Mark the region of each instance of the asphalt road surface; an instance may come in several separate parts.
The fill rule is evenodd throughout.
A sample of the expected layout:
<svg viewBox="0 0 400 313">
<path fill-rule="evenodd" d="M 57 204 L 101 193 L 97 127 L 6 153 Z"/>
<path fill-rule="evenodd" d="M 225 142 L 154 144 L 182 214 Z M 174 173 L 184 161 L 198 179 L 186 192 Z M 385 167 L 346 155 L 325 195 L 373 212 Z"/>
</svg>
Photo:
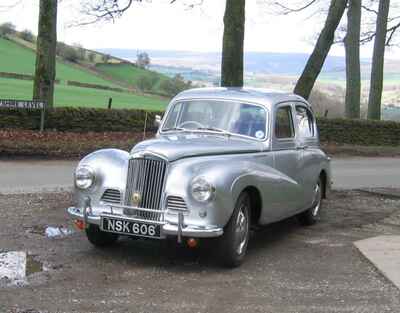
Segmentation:
<svg viewBox="0 0 400 313">
<path fill-rule="evenodd" d="M 33 192 L 45 189 L 52 190 L 59 188 L 72 188 L 73 173 L 78 161 L 20 161 L 0 161 L 0 192 L 4 193 L 11 192 Z M 338 189 L 350 189 L 380 187 L 391 187 L 400 188 L 400 158 L 332 158 L 333 188 Z"/>
<path fill-rule="evenodd" d="M 20 277 L 18 283 L 6 278 L 0 279 L 0 312 L 23 313 L 144 312 L 165 313 L 170 312 L 189 313 L 232 313 L 236 312 L 255 313 L 332 313 L 336 312 L 367 313 L 400 312 L 400 292 L 373 267 L 353 245 L 354 241 L 384 234 L 400 235 L 400 200 L 356 191 L 335 191 L 324 204 L 320 222 L 312 227 L 301 227 L 294 218 L 262 228 L 252 234 L 245 262 L 240 268 L 226 269 L 220 266 L 217 258 L 213 253 L 213 242 L 204 242 L 199 250 L 179 249 L 165 250 L 164 241 L 122 238 L 112 247 L 100 249 L 94 248 L 86 239 L 84 233 L 66 231 L 60 236 L 49 238 L 48 226 L 64 227 L 73 230 L 64 208 L 71 204 L 71 193 L 60 193 L 0 195 L 0 253 L 17 253 L 30 256 L 26 261 L 26 278 Z"/>
</svg>

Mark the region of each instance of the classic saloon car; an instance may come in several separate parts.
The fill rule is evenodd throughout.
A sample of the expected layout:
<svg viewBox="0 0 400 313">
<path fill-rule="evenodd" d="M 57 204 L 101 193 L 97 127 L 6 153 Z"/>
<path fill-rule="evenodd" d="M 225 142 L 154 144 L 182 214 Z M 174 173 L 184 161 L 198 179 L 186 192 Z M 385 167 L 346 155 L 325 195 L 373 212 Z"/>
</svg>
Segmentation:
<svg viewBox="0 0 400 313">
<path fill-rule="evenodd" d="M 130 152 L 114 149 L 98 150 L 81 160 L 75 172 L 75 191 L 76 205 L 68 209 L 68 213 L 81 229 L 85 229 L 88 240 L 94 245 L 102 246 L 114 243 L 120 235 L 126 235 L 186 242 L 193 247 L 200 239 L 218 237 L 213 241 L 224 265 L 238 266 L 244 258 L 249 240 L 249 229 L 254 225 L 264 225 L 296 215 L 302 224 L 309 225 L 316 223 L 320 212 L 322 199 L 329 193 L 331 179 L 329 159 L 320 148 L 315 117 L 309 104 L 297 95 L 242 88 L 202 88 L 185 91 L 179 94 L 172 100 L 162 120 L 158 116 L 159 128 L 155 138 L 138 143 Z"/>
</svg>

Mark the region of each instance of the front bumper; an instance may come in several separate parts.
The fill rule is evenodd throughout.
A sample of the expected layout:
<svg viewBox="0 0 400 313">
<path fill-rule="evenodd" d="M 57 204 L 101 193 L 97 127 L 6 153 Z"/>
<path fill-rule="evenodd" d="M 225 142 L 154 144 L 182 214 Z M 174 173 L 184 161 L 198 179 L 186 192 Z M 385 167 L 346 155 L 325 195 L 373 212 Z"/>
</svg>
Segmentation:
<svg viewBox="0 0 400 313">
<path fill-rule="evenodd" d="M 209 226 L 203 227 L 191 225 L 185 225 L 183 213 L 179 213 L 178 224 L 172 224 L 165 222 L 154 222 L 161 225 L 161 238 L 165 238 L 167 236 L 177 236 L 179 243 L 182 237 L 205 238 L 209 238 L 218 237 L 223 234 L 223 229 L 219 227 Z M 87 224 L 94 224 L 100 226 L 101 221 L 101 217 L 98 215 L 92 215 L 90 207 L 89 206 L 82 209 L 74 207 L 69 207 L 67 211 L 70 217 L 74 220 L 78 220 L 83 221 Z M 115 217 L 124 218 L 124 215 L 115 215 Z M 145 222 L 151 223 L 155 221 L 153 221 L 149 220 Z M 128 218 L 132 221 L 132 216 Z M 110 216 L 110 214 L 108 213 L 105 215 Z M 138 220 L 140 222 L 144 220 Z"/>
</svg>

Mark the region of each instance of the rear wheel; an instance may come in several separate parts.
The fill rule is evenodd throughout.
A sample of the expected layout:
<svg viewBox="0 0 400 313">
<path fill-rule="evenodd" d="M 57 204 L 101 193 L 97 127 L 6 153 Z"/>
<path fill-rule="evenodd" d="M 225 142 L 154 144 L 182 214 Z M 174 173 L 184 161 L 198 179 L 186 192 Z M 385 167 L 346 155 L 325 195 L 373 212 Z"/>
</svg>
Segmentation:
<svg viewBox="0 0 400 313">
<path fill-rule="evenodd" d="M 224 230 L 224 234 L 219 239 L 219 248 L 221 260 L 224 265 L 228 267 L 237 267 L 242 263 L 246 253 L 249 239 L 250 223 L 250 200 L 247 193 L 242 193 L 238 199 L 233 213 L 229 221 Z"/>
<path fill-rule="evenodd" d="M 118 238 L 117 234 L 110 233 L 101 231 L 98 225 L 89 225 L 89 226 L 86 230 L 86 235 L 90 243 L 98 247 L 103 247 L 108 246 L 116 242 Z"/>
<path fill-rule="evenodd" d="M 323 192 L 323 186 L 321 178 L 319 178 L 317 183 L 314 188 L 314 196 L 313 205 L 306 211 L 298 215 L 298 219 L 301 224 L 307 226 L 315 224 L 319 219 L 322 204 Z"/>
</svg>

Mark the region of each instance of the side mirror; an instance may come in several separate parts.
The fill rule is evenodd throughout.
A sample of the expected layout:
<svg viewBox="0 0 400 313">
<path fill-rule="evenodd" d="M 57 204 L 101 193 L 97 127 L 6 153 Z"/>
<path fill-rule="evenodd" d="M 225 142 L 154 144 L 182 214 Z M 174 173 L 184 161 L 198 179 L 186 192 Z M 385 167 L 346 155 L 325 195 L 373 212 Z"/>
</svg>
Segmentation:
<svg viewBox="0 0 400 313">
<path fill-rule="evenodd" d="M 160 127 L 162 118 L 161 117 L 160 115 L 155 115 L 154 126 L 158 128 Z"/>
</svg>

